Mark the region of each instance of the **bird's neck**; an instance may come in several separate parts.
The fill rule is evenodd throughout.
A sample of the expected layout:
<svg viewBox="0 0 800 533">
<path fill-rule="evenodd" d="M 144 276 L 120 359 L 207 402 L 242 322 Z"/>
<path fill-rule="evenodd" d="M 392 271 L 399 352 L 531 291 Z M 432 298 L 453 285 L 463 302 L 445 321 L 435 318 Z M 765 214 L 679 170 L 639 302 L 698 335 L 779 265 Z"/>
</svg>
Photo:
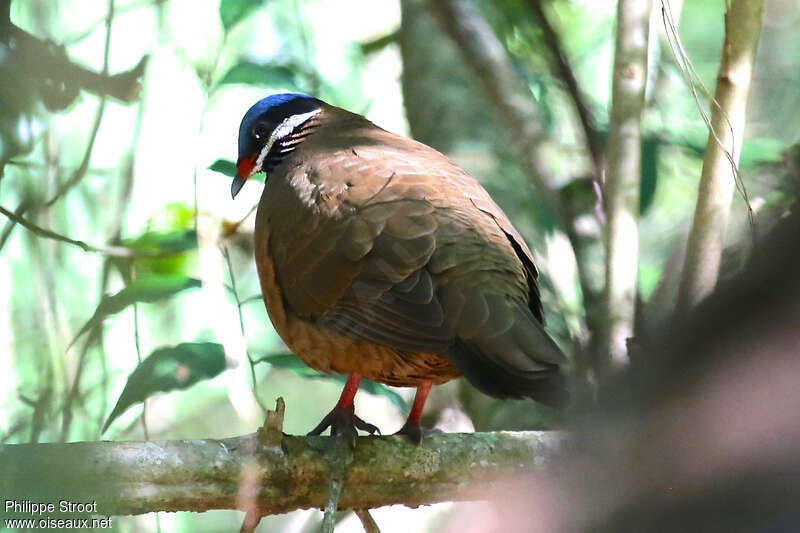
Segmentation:
<svg viewBox="0 0 800 533">
<path fill-rule="evenodd" d="M 360 144 L 368 134 L 383 130 L 375 125 L 364 117 L 333 106 L 326 106 L 322 111 L 298 126 L 290 133 L 275 143 L 265 160 L 264 167 L 268 174 L 292 154 L 302 152 L 306 149 L 316 152 L 327 152 Z"/>
<path fill-rule="evenodd" d="M 288 134 L 282 138 L 276 141 L 270 150 L 263 164 L 264 170 L 268 173 L 275 168 L 288 156 L 295 151 L 300 144 L 315 133 L 319 128 L 322 122 L 317 114 L 296 127 Z"/>
</svg>

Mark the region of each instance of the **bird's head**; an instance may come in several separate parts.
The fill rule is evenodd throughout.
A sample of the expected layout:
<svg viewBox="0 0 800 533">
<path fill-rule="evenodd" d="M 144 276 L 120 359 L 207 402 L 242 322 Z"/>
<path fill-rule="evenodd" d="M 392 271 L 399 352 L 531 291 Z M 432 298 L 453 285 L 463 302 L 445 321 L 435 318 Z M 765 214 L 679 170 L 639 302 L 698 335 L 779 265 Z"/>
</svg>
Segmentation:
<svg viewBox="0 0 800 533">
<path fill-rule="evenodd" d="M 237 171 L 231 187 L 232 198 L 239 192 L 248 178 L 262 171 L 267 172 L 276 166 L 294 147 L 299 139 L 287 143 L 303 124 L 322 110 L 323 102 L 313 97 L 298 93 L 280 93 L 263 98 L 251 107 L 243 117 L 239 130 Z"/>
</svg>

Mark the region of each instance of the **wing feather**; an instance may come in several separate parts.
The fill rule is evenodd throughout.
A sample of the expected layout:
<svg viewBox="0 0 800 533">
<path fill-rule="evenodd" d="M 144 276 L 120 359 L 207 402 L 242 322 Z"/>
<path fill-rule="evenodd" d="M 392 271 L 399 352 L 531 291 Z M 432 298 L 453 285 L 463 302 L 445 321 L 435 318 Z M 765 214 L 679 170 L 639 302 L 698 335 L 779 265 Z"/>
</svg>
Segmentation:
<svg viewBox="0 0 800 533">
<path fill-rule="evenodd" d="M 532 389 L 542 389 L 541 381 L 552 377 L 565 357 L 544 331 L 533 257 L 518 232 L 477 182 L 435 150 L 374 128 L 380 142 L 371 142 L 333 153 L 312 146 L 303 165 L 296 166 L 273 191 L 265 191 L 265 198 L 282 191 L 284 197 L 268 200 L 271 217 L 285 220 L 271 227 L 270 249 L 287 308 L 298 316 L 351 337 L 387 345 L 402 351 L 446 354 L 471 381 L 492 395 L 530 395 Z M 488 369 L 495 374 L 487 377 L 480 374 Z"/>
</svg>

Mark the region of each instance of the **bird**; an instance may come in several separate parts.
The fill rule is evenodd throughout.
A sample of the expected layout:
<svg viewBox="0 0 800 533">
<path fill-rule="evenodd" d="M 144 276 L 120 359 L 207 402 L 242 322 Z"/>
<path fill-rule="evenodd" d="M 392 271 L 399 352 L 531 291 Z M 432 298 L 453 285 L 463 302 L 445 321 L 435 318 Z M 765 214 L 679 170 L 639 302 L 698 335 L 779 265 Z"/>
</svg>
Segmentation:
<svg viewBox="0 0 800 533">
<path fill-rule="evenodd" d="M 426 430 L 419 423 L 430 388 L 462 376 L 483 393 L 498 398 L 529 398 L 554 407 L 564 406 L 569 396 L 561 368 L 567 358 L 546 331 L 533 255 L 517 230 L 479 182 L 441 153 L 420 142 L 386 131 L 362 116 L 301 93 L 277 93 L 261 99 L 246 111 L 239 128 L 237 164 L 230 192 L 234 199 L 249 178 L 261 172 L 267 174 L 255 221 L 255 261 L 267 313 L 279 336 L 302 361 L 320 372 L 348 375 L 338 403 L 308 435 L 330 434 L 355 440 L 359 429 L 373 434 L 378 429 L 355 414 L 354 399 L 362 377 L 392 386 L 417 388 L 407 421 L 397 433 L 419 442 Z"/>
</svg>

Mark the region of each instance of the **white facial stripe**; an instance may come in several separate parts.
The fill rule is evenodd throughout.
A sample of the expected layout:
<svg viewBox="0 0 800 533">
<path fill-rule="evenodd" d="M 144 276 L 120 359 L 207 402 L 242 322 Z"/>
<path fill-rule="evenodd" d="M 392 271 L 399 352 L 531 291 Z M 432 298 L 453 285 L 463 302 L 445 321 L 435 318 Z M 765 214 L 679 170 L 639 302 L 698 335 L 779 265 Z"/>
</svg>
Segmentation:
<svg viewBox="0 0 800 533">
<path fill-rule="evenodd" d="M 270 151 L 275 142 L 288 135 L 298 126 L 302 124 L 320 112 L 321 108 L 306 113 L 293 115 L 285 119 L 273 132 L 267 142 L 262 149 L 250 174 L 251 176 L 261 170 L 263 162 Z"/>
</svg>

